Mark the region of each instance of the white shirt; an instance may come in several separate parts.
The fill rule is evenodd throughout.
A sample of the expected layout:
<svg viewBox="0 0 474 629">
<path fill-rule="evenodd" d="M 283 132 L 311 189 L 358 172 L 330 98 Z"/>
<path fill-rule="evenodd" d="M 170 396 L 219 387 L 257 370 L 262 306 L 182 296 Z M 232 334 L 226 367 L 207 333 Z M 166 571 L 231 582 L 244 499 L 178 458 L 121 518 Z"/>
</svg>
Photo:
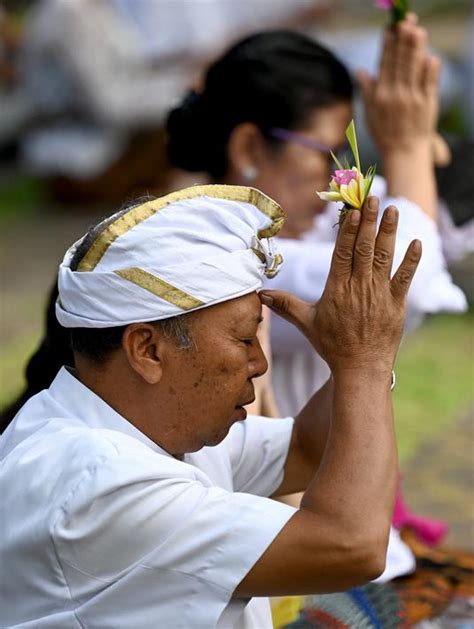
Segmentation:
<svg viewBox="0 0 474 629">
<path fill-rule="evenodd" d="M 251 417 L 234 425 L 223 443 L 185 456 L 184 461 L 176 460 L 149 439 L 63 368 L 48 390 L 43 391 L 27 402 L 0 440 L 0 626 L 58 629 L 78 628 L 177 629 L 272 627 L 267 599 L 231 599 L 234 590 L 296 510 L 264 497 L 272 494 L 281 482 L 293 424 L 293 419 L 273 420 Z"/>
<path fill-rule="evenodd" d="M 416 238 L 422 240 L 423 252 L 422 257 L 408 294 L 406 330 L 412 330 L 420 324 L 427 313 L 446 312 L 464 312 L 467 307 L 466 299 L 461 289 L 454 285 L 446 267 L 441 239 L 435 222 L 415 204 L 403 198 L 391 198 L 387 196 L 385 179 L 376 176 L 371 193 L 380 198 L 381 213 L 390 204 L 396 205 L 399 211 L 399 218 L 393 272 L 398 267 L 410 242 Z M 294 326 L 277 316 L 272 316 L 271 324 L 272 364 L 272 380 L 278 407 L 283 415 L 296 415 L 315 392 L 322 386 L 329 376 L 329 368 L 323 359 L 315 352 L 306 339 Z M 289 291 L 303 299 L 313 302 L 320 298 L 325 287 L 337 233 L 338 204 L 328 204 L 327 211 L 316 219 L 314 228 L 300 240 L 277 238 L 279 250 L 285 259 L 277 276 L 266 283 L 267 288 Z"/>
</svg>

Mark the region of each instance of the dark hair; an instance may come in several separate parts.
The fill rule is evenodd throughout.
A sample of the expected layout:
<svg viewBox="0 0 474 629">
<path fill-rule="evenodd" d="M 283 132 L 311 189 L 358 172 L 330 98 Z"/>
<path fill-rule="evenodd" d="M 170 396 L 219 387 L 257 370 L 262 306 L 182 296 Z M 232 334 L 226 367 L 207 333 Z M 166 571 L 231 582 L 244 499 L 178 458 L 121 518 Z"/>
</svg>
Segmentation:
<svg viewBox="0 0 474 629">
<path fill-rule="evenodd" d="M 4 431 L 22 406 L 33 396 L 50 385 L 60 368 L 64 365 L 73 365 L 73 355 L 69 338 L 69 330 L 61 326 L 57 320 L 55 313 L 55 306 L 58 295 L 57 283 L 55 282 L 49 294 L 45 322 L 45 334 L 38 348 L 31 357 L 26 367 L 25 374 L 27 385 L 23 392 L 0 413 L 0 435 Z"/>
<path fill-rule="evenodd" d="M 123 335 L 127 325 L 114 327 L 104 328 L 76 328 L 70 329 L 70 344 L 72 351 L 83 355 L 95 363 L 101 363 L 105 361 L 111 352 L 115 351 L 121 347 Z M 189 349 L 194 345 L 189 330 L 189 319 L 192 313 L 189 313 L 161 320 L 148 322 L 159 327 L 165 337 L 174 339 L 179 348 L 184 349 Z"/>
<path fill-rule="evenodd" d="M 241 122 L 251 122 L 257 125 L 270 142 L 276 142 L 269 137 L 270 128 L 279 127 L 292 130 L 302 129 L 313 110 L 352 99 L 353 85 L 347 69 L 330 51 L 304 35 L 289 31 L 269 31 L 250 36 L 231 48 L 207 70 L 202 93 L 190 92 L 180 106 L 171 111 L 167 121 L 168 141 L 168 155 L 172 164 L 189 171 L 207 171 L 215 180 L 224 177 L 227 167 L 227 143 L 232 130 Z"/>
<path fill-rule="evenodd" d="M 458 228 L 474 218 L 474 210 L 472 201 L 474 194 L 474 186 L 472 174 L 474 170 L 474 140 L 470 138 L 454 138 L 448 138 L 452 156 L 449 166 L 438 168 L 436 172 L 439 195 L 446 203 L 454 223 Z"/>
</svg>

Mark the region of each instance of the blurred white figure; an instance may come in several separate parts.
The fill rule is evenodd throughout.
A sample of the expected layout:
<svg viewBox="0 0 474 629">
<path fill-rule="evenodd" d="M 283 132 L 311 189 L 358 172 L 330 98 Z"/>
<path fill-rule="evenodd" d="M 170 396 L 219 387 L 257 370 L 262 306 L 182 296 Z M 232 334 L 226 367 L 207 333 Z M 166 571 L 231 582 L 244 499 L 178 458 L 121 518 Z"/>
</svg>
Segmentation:
<svg viewBox="0 0 474 629">
<path fill-rule="evenodd" d="M 316 0 L 295 0 L 291 2 L 258 0 L 233 2 L 222 0 L 73 0 L 44 0 L 32 12 L 25 38 L 22 74 L 35 114 L 42 124 L 24 136 L 23 151 L 25 162 L 33 171 L 41 175 L 62 175 L 87 179 L 99 174 L 121 155 L 132 132 L 161 126 L 165 113 L 191 82 L 207 58 L 215 54 L 230 40 L 252 30 L 285 22 L 317 5 Z"/>
</svg>

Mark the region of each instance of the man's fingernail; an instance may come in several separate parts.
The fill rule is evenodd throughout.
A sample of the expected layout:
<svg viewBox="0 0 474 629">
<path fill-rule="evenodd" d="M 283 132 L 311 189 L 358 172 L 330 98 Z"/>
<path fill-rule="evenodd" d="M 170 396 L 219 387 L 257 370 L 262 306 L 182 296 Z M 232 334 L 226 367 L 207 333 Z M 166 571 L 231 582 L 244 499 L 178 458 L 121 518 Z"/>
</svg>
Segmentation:
<svg viewBox="0 0 474 629">
<path fill-rule="evenodd" d="M 350 213 L 350 223 L 354 225 L 358 224 L 360 220 L 360 211 L 358 210 L 352 210 Z"/>
<path fill-rule="evenodd" d="M 421 241 L 417 239 L 416 238 L 413 242 L 413 251 L 418 254 L 421 253 L 422 248 Z"/>
<path fill-rule="evenodd" d="M 386 216 L 386 221 L 389 223 L 394 223 L 396 219 L 397 215 L 397 210 L 395 207 L 391 206 L 387 209 Z"/>
<path fill-rule="evenodd" d="M 377 198 L 374 196 L 370 196 L 368 199 L 368 207 L 372 210 L 376 210 L 377 208 Z"/>
<path fill-rule="evenodd" d="M 261 302 L 265 305 L 269 307 L 271 307 L 272 306 L 274 301 L 272 296 L 271 296 L 268 294 L 260 292 L 259 295 Z"/>
</svg>

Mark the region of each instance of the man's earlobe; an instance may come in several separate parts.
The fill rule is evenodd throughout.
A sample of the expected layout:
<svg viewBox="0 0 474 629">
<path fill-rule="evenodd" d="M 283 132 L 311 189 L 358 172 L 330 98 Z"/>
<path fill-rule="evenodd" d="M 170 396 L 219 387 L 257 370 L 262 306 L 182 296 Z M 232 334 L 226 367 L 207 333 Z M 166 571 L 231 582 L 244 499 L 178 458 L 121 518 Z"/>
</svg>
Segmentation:
<svg viewBox="0 0 474 629">
<path fill-rule="evenodd" d="M 127 326 L 124 332 L 122 342 L 123 348 L 130 366 L 147 384 L 156 384 L 161 380 L 162 374 L 162 364 L 160 354 L 160 343 L 161 337 L 157 327 L 150 323 L 137 323 Z"/>
</svg>

